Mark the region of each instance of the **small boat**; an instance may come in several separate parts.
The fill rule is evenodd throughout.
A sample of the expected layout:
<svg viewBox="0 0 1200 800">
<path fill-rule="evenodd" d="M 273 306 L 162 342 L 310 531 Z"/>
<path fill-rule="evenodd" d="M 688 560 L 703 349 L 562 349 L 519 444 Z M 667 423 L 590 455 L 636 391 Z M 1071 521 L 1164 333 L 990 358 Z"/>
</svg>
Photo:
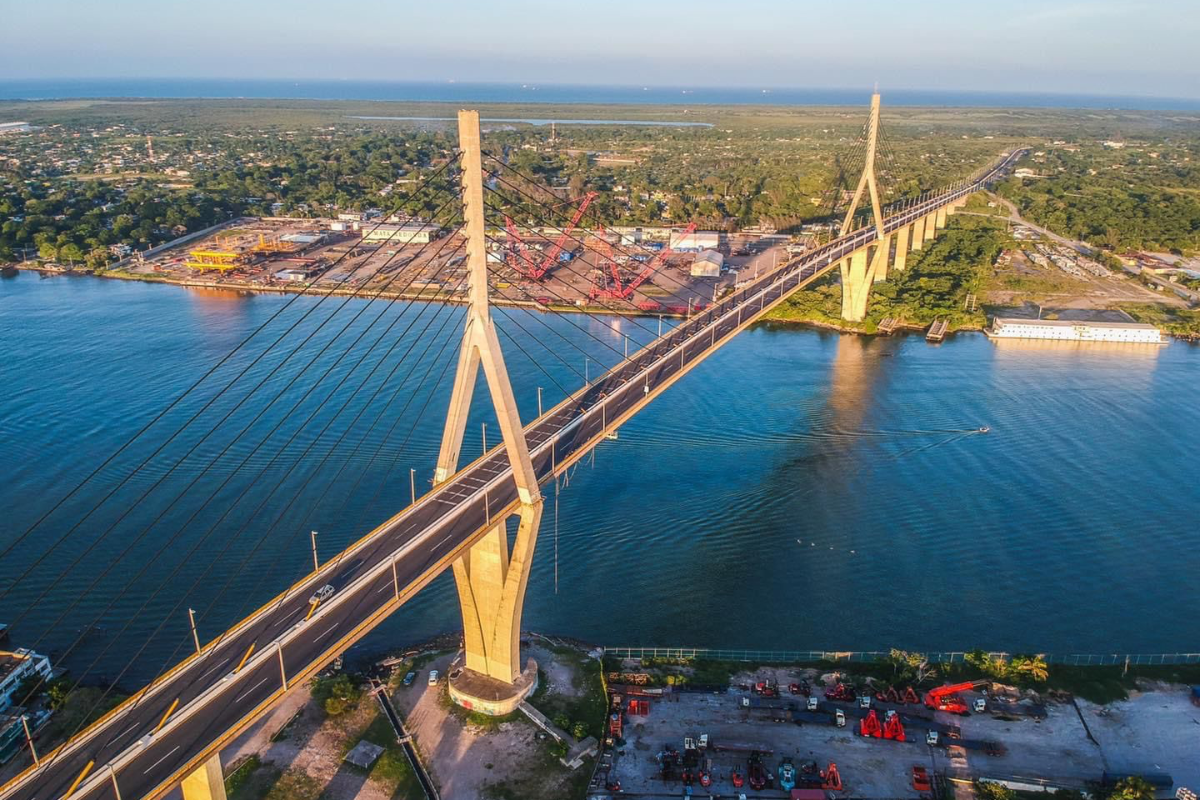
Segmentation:
<svg viewBox="0 0 1200 800">
<path fill-rule="evenodd" d="M 990 426 L 982 426 L 977 429 L 978 433 L 985 434 L 990 432 Z"/>
</svg>

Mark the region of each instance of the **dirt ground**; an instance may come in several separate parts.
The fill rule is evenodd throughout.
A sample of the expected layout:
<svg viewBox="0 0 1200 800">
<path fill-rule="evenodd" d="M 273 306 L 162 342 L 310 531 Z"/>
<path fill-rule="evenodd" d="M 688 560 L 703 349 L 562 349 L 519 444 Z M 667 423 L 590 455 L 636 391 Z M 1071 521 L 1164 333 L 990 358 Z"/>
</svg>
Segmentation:
<svg viewBox="0 0 1200 800">
<path fill-rule="evenodd" d="M 265 720 L 257 724 L 221 753 L 226 776 L 248 757 L 256 754 L 263 764 L 250 778 L 243 791 L 234 793 L 230 798 L 262 796 L 282 776 L 298 776 L 307 788 L 319 793 L 322 800 L 390 800 L 398 795 L 389 787 L 342 762 L 343 755 L 360 739 L 360 735 L 379 713 L 376 700 L 366 695 L 352 712 L 335 718 L 327 718 L 312 702 L 308 686 L 300 686 L 290 692 Z"/>
<path fill-rule="evenodd" d="M 591 774 L 590 762 L 574 771 L 566 770 L 550 752 L 551 740 L 522 714 L 499 722 L 450 709 L 444 678 L 458 656 L 446 653 L 424 665 L 412 687 L 398 690 L 394 699 L 444 800 L 558 800 L 582 796 L 582 789 Z M 522 649 L 527 656 L 536 659 L 548 685 L 547 695 L 563 697 L 576 693 L 572 671 L 564 661 L 554 659 L 547 649 L 535 644 Z M 438 669 L 442 677 L 437 686 L 427 685 L 428 669 Z"/>
<path fill-rule="evenodd" d="M 744 774 L 750 749 L 764 751 L 764 763 L 773 774 L 785 756 L 798 765 L 811 758 L 821 770 L 836 762 L 848 796 L 867 798 L 919 797 L 911 786 L 911 770 L 914 765 L 961 780 L 963 788 L 976 778 L 1042 778 L 1081 788 L 1105 772 L 1165 772 L 1173 775 L 1175 786 L 1200 787 L 1200 762 L 1196 758 L 1194 725 L 1200 724 L 1200 710 L 1190 703 L 1184 686 L 1160 685 L 1153 691 L 1135 693 L 1130 699 L 1102 707 L 1079 700 L 1079 711 L 1070 703 L 1047 703 L 1046 719 L 1003 720 L 988 714 L 960 717 L 938 712 L 935 720 L 960 726 L 963 740 L 989 740 L 1002 743 L 1008 752 L 998 756 L 984 755 L 981 751 L 925 745 L 922 731 L 903 742 L 859 737 L 852 717 L 844 729 L 827 722 L 792 723 L 789 715 L 741 704 L 755 697 L 749 690 L 733 688 L 726 694 L 681 693 L 652 701 L 648 716 L 627 718 L 624 746 L 616 750 L 614 771 L 625 797 L 679 795 L 680 783 L 663 784 L 655 756 L 668 745 L 682 752 L 684 738 L 707 734 L 715 747 L 735 746 L 734 752 L 709 749 L 714 782 L 708 791 L 723 795 L 734 790 L 729 774 L 735 766 Z M 803 704 L 804 698 L 787 695 L 786 684 L 799 678 L 790 670 L 766 668 L 734 677 L 734 685 L 773 677 L 785 689 L 781 700 Z M 783 791 L 762 790 L 748 797 L 786 797 Z"/>
</svg>

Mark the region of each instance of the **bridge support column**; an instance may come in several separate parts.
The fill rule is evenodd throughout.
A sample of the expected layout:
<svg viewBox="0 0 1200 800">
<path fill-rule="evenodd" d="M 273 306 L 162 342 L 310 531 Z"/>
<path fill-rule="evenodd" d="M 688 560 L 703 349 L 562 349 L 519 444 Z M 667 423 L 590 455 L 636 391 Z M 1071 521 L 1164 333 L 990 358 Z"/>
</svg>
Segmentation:
<svg viewBox="0 0 1200 800">
<path fill-rule="evenodd" d="M 891 260 L 891 248 L 894 237 L 890 232 L 884 236 L 877 246 L 875 253 L 871 256 L 872 262 L 872 282 L 875 283 L 887 280 L 889 272 L 889 264 Z"/>
<path fill-rule="evenodd" d="M 842 319 L 851 322 L 860 322 L 865 318 L 869 299 L 871 286 L 874 282 L 874 275 L 881 262 L 887 258 L 887 249 L 885 244 L 875 248 L 874 254 L 869 253 L 869 247 L 864 247 L 851 253 L 850 257 L 842 261 L 839 266 L 842 286 Z"/>
<path fill-rule="evenodd" d="M 912 225 L 905 225 L 895 231 L 895 252 L 892 269 L 896 271 L 900 271 L 904 270 L 906 266 L 907 254 L 909 249 L 912 230 Z"/>
<path fill-rule="evenodd" d="M 924 219 L 924 241 L 929 242 L 933 241 L 936 235 L 936 213 L 929 213 Z"/>
<path fill-rule="evenodd" d="M 921 217 L 911 223 L 911 249 L 915 251 L 922 249 L 925 239 L 925 218 Z"/>
<path fill-rule="evenodd" d="M 197 769 L 182 780 L 181 787 L 184 800 L 226 800 L 225 783 L 219 753 L 215 753 Z"/>
<path fill-rule="evenodd" d="M 457 119 L 462 163 L 463 229 L 467 239 L 469 303 L 459 360 L 435 475 L 437 484 L 450 479 L 456 471 L 479 368 L 483 369 L 519 499 L 512 515 L 520 517 L 512 550 L 508 545 L 508 517 L 491 517 L 486 494 L 481 495 L 487 530 L 452 564 L 464 623 L 464 668 L 452 671 L 448 681 L 451 698 L 463 707 L 489 715 L 508 715 L 537 687 L 537 665 L 531 658 L 523 668 L 520 663 L 519 640 L 523 604 L 543 503 L 493 319 L 490 314 L 479 120 L 477 111 L 460 111 Z M 487 489 L 473 489 L 472 499 Z"/>
<path fill-rule="evenodd" d="M 944 206 L 937 209 L 935 213 L 935 224 L 937 231 L 946 228 L 948 214 L 947 207 Z"/>
</svg>

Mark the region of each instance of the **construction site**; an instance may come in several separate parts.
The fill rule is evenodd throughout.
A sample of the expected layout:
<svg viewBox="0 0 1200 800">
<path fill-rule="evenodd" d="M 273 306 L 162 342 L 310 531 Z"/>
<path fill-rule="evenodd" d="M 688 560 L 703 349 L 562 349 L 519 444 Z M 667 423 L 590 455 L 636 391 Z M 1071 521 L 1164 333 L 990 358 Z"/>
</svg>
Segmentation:
<svg viewBox="0 0 1200 800">
<path fill-rule="evenodd" d="M 593 798 L 684 796 L 821 800 L 842 797 L 973 797 L 976 782 L 994 782 L 1018 791 L 1092 793 L 1130 776 L 1142 777 L 1165 798 L 1181 786 L 1194 786 L 1198 775 L 1188 754 L 1186 724 L 1197 715 L 1185 688 L 1164 686 L 1123 703 L 1098 706 L 1077 698 L 1040 695 L 991 681 L 970 681 L 918 691 L 911 686 L 851 684 L 849 676 L 807 668 L 764 668 L 734 676 L 729 685 L 662 685 L 661 676 L 635 671 L 607 673 L 610 708 L 606 733 L 588 794 Z"/>
<path fill-rule="evenodd" d="M 684 316 L 704 308 L 739 283 L 775 266 L 802 247 L 782 236 L 697 231 L 695 224 L 679 227 L 582 228 L 579 224 L 594 195 L 589 193 L 571 207 L 571 221 L 560 227 L 521 226 L 506 218 L 504 226 L 488 231 L 488 262 L 492 302 L 609 313 L 652 313 Z M 348 219 L 243 218 L 124 259 L 111 274 L 204 287 L 241 290 L 295 292 L 308 289 L 447 302 L 466 301 L 466 239 L 431 222 L 414 219 L 353 219 L 357 214 L 343 214 Z"/>
</svg>

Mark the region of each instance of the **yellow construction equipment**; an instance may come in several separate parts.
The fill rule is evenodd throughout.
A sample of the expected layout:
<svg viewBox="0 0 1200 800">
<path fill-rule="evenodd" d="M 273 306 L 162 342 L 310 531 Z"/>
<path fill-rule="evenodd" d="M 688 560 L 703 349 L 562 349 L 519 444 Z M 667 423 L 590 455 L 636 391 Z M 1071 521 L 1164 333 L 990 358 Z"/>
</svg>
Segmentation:
<svg viewBox="0 0 1200 800">
<path fill-rule="evenodd" d="M 241 266 L 244 258 L 243 254 L 231 251 L 205 250 L 194 250 L 189 253 L 191 260 L 184 265 L 190 268 L 200 270 L 214 270 L 226 271 Z"/>
</svg>

